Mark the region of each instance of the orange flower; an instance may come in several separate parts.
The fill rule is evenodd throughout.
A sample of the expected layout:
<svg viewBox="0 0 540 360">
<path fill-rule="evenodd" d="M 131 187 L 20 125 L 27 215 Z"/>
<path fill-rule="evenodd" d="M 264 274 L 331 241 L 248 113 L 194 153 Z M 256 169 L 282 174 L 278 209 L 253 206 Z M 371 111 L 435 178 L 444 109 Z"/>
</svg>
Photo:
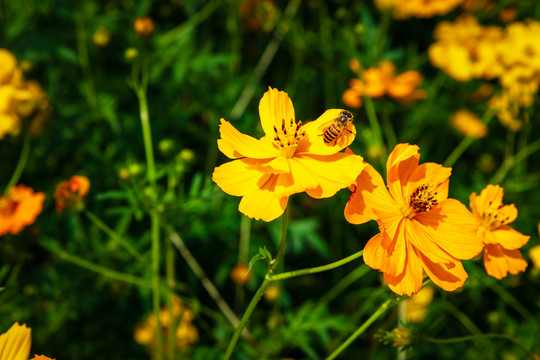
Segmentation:
<svg viewBox="0 0 540 360">
<path fill-rule="evenodd" d="M 473 113 L 465 109 L 461 109 L 452 115 L 451 120 L 454 127 L 459 131 L 466 136 L 478 139 L 485 137 L 487 135 L 488 129 L 486 125 Z"/>
<path fill-rule="evenodd" d="M 220 131 L 221 137 L 218 141 L 218 148 L 228 157 L 235 160 L 215 168 L 212 179 L 223 191 L 234 196 L 242 196 L 238 210 L 249 217 L 266 221 L 274 220 L 284 212 L 290 195 L 305 191 L 313 198 L 324 198 L 332 196 L 339 190 L 352 184 L 365 166 L 361 157 L 349 152 L 339 152 L 353 141 L 356 133 L 354 125 L 350 122 L 335 142 L 324 143 L 323 136 L 324 128 L 333 125 L 332 121 L 340 116 L 341 109 L 329 109 L 316 120 L 304 125 L 300 122 L 296 123 L 294 110 L 292 102 L 286 93 L 270 88 L 264 95 L 259 104 L 259 110 L 262 127 L 266 135 L 257 140 L 236 130 L 229 122 L 221 119 Z"/>
<path fill-rule="evenodd" d="M 350 88 L 343 93 L 343 100 L 346 105 L 352 107 L 358 107 L 362 105 L 362 96 L 379 97 L 387 95 L 398 101 L 406 103 L 425 98 L 426 95 L 424 90 L 415 89 L 422 83 L 423 79 L 418 72 L 411 70 L 405 72 L 395 77 L 395 66 L 390 61 L 384 61 L 377 67 L 372 67 L 365 70 L 362 75 L 363 80 L 357 79 L 351 79 L 349 83 Z M 356 62 L 351 61 L 350 64 L 352 70 L 357 69 Z"/>
<path fill-rule="evenodd" d="M 74 208 L 82 204 L 82 200 L 89 190 L 90 186 L 90 182 L 88 178 L 83 176 L 75 175 L 70 178 L 72 179 L 59 183 L 56 187 L 54 196 L 56 201 L 56 209 L 58 213 L 62 212 L 64 208 Z"/>
<path fill-rule="evenodd" d="M 34 357 L 35 356 L 33 360 L 55 360 L 43 355 L 36 355 L 35 353 Z"/>
<path fill-rule="evenodd" d="M 232 281 L 236 284 L 242 286 L 248 284 L 251 279 L 253 273 L 249 272 L 248 273 L 249 267 L 247 264 L 237 264 L 231 269 L 230 274 Z"/>
<path fill-rule="evenodd" d="M 151 17 L 138 17 L 134 22 L 134 30 L 138 36 L 143 37 L 147 37 L 153 34 L 155 29 L 154 23 Z"/>
<path fill-rule="evenodd" d="M 384 273 L 384 277 L 391 290 L 400 295 L 418 293 L 422 286 L 424 270 L 435 284 L 448 291 L 452 291 L 462 286 L 467 276 L 460 260 L 474 258 L 482 249 L 482 243 L 475 237 L 479 224 L 462 203 L 456 200 L 448 198 L 449 177 L 452 169 L 433 163 L 418 164 L 420 155 L 417 146 L 406 144 L 398 144 L 389 156 L 387 163 L 387 189 L 381 176 L 372 166 L 368 165 L 357 180 L 356 187 L 345 209 L 345 217 L 350 223 L 359 224 L 372 220 L 377 220 L 381 232 L 369 240 L 364 250 L 364 260 L 367 265 Z"/>
<path fill-rule="evenodd" d="M 1 236 L 7 233 L 16 234 L 20 232 L 24 227 L 33 223 L 42 210 L 42 207 L 45 196 L 43 193 L 34 193 L 33 189 L 30 188 L 23 185 L 19 185 L 11 188 L 8 195 L 0 197 L 0 236 Z"/>
<path fill-rule="evenodd" d="M 519 249 L 527 243 L 530 237 L 522 234 L 507 225 L 517 218 L 517 209 L 514 204 L 506 205 L 502 205 L 503 192 L 503 188 L 497 185 L 489 185 L 478 195 L 473 192 L 470 196 L 470 206 L 473 214 L 481 224 L 478 230 L 477 237 L 485 243 L 484 258 L 484 265 L 488 274 L 498 279 L 505 277 L 508 273 L 515 274 L 525 270 L 527 266 L 527 262 L 523 259 Z"/>
</svg>

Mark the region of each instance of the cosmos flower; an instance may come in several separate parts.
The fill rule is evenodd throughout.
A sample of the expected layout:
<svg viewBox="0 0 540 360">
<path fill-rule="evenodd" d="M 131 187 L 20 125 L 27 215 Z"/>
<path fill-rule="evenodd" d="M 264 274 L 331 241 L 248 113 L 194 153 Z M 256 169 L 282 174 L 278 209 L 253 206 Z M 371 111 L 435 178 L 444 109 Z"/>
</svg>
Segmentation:
<svg viewBox="0 0 540 360">
<path fill-rule="evenodd" d="M 66 208 L 75 208 L 83 203 L 81 202 L 90 189 L 90 182 L 88 178 L 80 175 L 74 175 L 69 180 L 59 183 L 56 187 L 54 196 L 56 201 L 56 209 L 59 214 Z"/>
<path fill-rule="evenodd" d="M 387 162 L 387 189 L 381 176 L 372 166 L 368 165 L 356 181 L 356 187 L 349 200 L 345 209 L 345 217 L 350 223 L 359 224 L 375 219 L 379 225 L 380 233 L 373 237 L 365 246 L 363 256 L 367 265 L 384 273 L 384 277 L 391 290 L 400 295 L 418 293 L 422 286 L 424 270 L 435 284 L 448 291 L 452 291 L 462 286 L 467 276 L 460 260 L 469 259 L 479 254 L 482 249 L 482 243 L 476 236 L 478 225 L 476 220 L 463 204 L 456 200 L 448 198 L 449 177 L 452 169 L 433 163 L 418 164 L 420 155 L 417 146 L 406 144 L 398 144 L 389 156 Z"/>
<path fill-rule="evenodd" d="M 300 122 L 296 123 L 293 105 L 287 93 L 270 88 L 264 95 L 259 104 L 260 122 L 266 135 L 259 139 L 240 133 L 227 121 L 221 120 L 220 131 L 221 137 L 218 141 L 218 146 L 222 153 L 234 160 L 215 168 L 212 178 L 223 191 L 230 195 L 243 197 L 239 205 L 239 211 L 249 217 L 266 221 L 271 221 L 282 215 L 292 194 L 304 192 L 315 198 L 325 198 L 333 196 L 337 191 L 352 184 L 365 166 L 361 157 L 349 152 L 338 152 L 353 142 L 356 132 L 354 126 L 350 121 L 347 126 L 334 142 L 324 143 L 323 135 L 325 126 L 340 116 L 341 109 L 329 109 L 316 120 L 304 125 Z"/>
<path fill-rule="evenodd" d="M 34 193 L 33 189 L 30 188 L 23 185 L 19 185 L 11 188 L 7 196 L 0 196 L 0 236 L 1 236 L 7 233 L 16 234 L 20 232 L 24 227 L 33 223 L 42 210 L 42 207 L 45 196 L 43 193 Z"/>
<path fill-rule="evenodd" d="M 487 135 L 488 129 L 486 125 L 473 113 L 465 109 L 460 109 L 455 113 L 451 116 L 451 120 L 454 127 L 459 131 L 466 136 L 478 139 L 485 137 Z"/>
<path fill-rule="evenodd" d="M 503 188 L 497 185 L 489 185 L 478 195 L 473 192 L 470 196 L 470 206 L 473 214 L 481 224 L 478 230 L 478 237 L 482 240 L 485 245 L 484 256 L 484 265 L 488 274 L 500 280 L 509 273 L 514 274 L 524 271 L 527 266 L 527 262 L 523 259 L 519 249 L 527 243 L 530 237 L 522 234 L 507 225 L 517 218 L 517 209 L 514 204 L 506 205 L 502 205 L 503 192 Z"/>
<path fill-rule="evenodd" d="M 0 360 L 28 360 L 31 348 L 31 329 L 24 324 L 20 326 L 18 322 L 15 322 L 8 331 L 0 335 Z M 35 355 L 34 360 L 54 360 L 43 355 Z"/>
</svg>

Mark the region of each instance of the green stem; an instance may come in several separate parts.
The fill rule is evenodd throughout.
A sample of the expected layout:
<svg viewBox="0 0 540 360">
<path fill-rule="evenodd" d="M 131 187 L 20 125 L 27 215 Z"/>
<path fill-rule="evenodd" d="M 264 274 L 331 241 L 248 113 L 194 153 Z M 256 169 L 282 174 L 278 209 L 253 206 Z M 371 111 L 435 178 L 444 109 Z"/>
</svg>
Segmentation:
<svg viewBox="0 0 540 360">
<path fill-rule="evenodd" d="M 152 299 L 154 315 L 156 319 L 157 351 L 157 360 L 163 360 L 163 335 L 161 330 L 160 317 L 159 318 L 160 310 L 160 252 L 159 229 L 159 217 L 156 210 L 151 210 L 151 227 L 152 249 L 152 271 L 153 275 L 152 280 Z"/>
<path fill-rule="evenodd" d="M 374 104 L 372 100 L 369 96 L 363 96 L 366 111 L 370 126 L 375 138 L 376 143 L 381 147 L 381 155 L 380 157 L 383 168 L 385 167 L 385 163 L 387 155 L 387 151 L 384 146 L 381 129 L 379 123 L 376 113 Z"/>
<path fill-rule="evenodd" d="M 170 323 L 170 327 L 168 331 L 168 354 L 169 360 L 174 360 L 176 357 L 175 350 L 176 352 L 176 343 L 175 345 L 176 332 L 178 324 L 175 318 L 173 308 L 172 298 L 172 294 L 168 291 L 167 301 Z M 171 242 L 167 242 L 166 249 L 166 276 L 167 284 L 169 289 L 173 289 L 175 286 L 175 275 L 174 268 L 175 256 L 173 246 Z"/>
<path fill-rule="evenodd" d="M 382 116 L 381 116 L 383 128 L 384 130 L 385 136 L 387 140 L 388 149 L 393 149 L 394 147 L 397 143 L 397 137 L 392 124 L 389 118 L 387 107 L 383 106 Z"/>
<path fill-rule="evenodd" d="M 266 278 L 270 281 L 276 281 L 288 279 L 294 277 L 306 275 L 316 273 L 327 271 L 336 268 L 354 260 L 362 256 L 363 250 L 358 252 L 345 258 L 335 262 L 329 264 L 316 267 L 297 270 L 292 271 L 279 274 L 275 275 L 271 275 L 267 274 Z"/>
<path fill-rule="evenodd" d="M 255 308 L 264 292 L 270 283 L 269 275 L 273 272 L 278 265 L 285 247 L 286 241 L 289 207 L 287 207 L 282 217 L 282 226 L 281 239 L 276 256 L 272 262 L 267 274 L 264 280 L 250 302 L 239 323 L 228 345 L 224 358 L 224 360 L 228 360 L 231 356 L 238 341 L 240 335 L 247 324 Z"/>
<path fill-rule="evenodd" d="M 87 46 L 86 42 L 87 40 L 84 21 L 84 10 L 77 11 L 76 20 L 77 48 L 80 64 L 82 69 L 85 86 L 87 100 L 91 108 L 94 109 L 97 102 L 97 98 L 95 94 L 95 90 L 91 73 L 90 65 Z"/>
<path fill-rule="evenodd" d="M 442 344 L 446 344 L 460 342 L 481 340 L 486 338 L 497 339 L 504 339 L 509 341 L 513 343 L 519 347 L 522 351 L 528 355 L 531 360 L 535 358 L 535 354 L 528 349 L 522 344 L 516 340 L 509 336 L 501 334 L 482 334 L 478 335 L 474 335 L 461 337 L 441 339 L 426 337 L 420 337 L 419 340 L 433 343 Z"/>
<path fill-rule="evenodd" d="M 497 171 L 490 181 L 490 183 L 495 184 L 501 183 L 504 179 L 509 170 L 514 166 L 518 164 L 532 154 L 540 150 L 540 139 L 536 140 L 520 150 L 516 155 L 505 160 L 501 166 Z"/>
<path fill-rule="evenodd" d="M 144 258 L 131 244 L 112 229 L 107 225 L 93 213 L 85 209 L 84 213 L 86 217 L 90 220 L 99 228 L 106 233 L 109 237 L 126 250 L 136 259 L 140 262 L 145 265 L 150 265 Z"/>
<path fill-rule="evenodd" d="M 147 280 L 128 274 L 124 273 L 101 266 L 74 255 L 70 254 L 65 251 L 58 248 L 57 247 L 46 242 L 39 242 L 42 246 L 54 253 L 60 258 L 73 264 L 104 276 L 112 279 L 121 281 L 143 287 L 151 287 Z"/>
<path fill-rule="evenodd" d="M 389 309 L 396 304 L 400 300 L 392 299 L 388 299 L 355 331 L 352 335 L 333 352 L 325 360 L 330 360 L 334 359 L 344 350 L 357 338 L 376 320 L 381 316 Z"/>
<path fill-rule="evenodd" d="M 18 182 L 23 172 L 27 162 L 30 152 L 31 136 L 29 131 L 27 131 L 24 137 L 22 150 L 17 164 L 13 174 L 6 187 L 4 190 L 4 194 L 8 194 L 9 190 Z"/>
<path fill-rule="evenodd" d="M 476 139 L 476 138 L 470 136 L 466 136 L 458 145 L 452 152 L 448 157 L 443 164 L 446 167 L 452 167 L 455 163 L 467 149 Z M 484 114 L 481 121 L 485 124 L 489 124 L 495 113 L 492 109 L 488 109 Z"/>
</svg>

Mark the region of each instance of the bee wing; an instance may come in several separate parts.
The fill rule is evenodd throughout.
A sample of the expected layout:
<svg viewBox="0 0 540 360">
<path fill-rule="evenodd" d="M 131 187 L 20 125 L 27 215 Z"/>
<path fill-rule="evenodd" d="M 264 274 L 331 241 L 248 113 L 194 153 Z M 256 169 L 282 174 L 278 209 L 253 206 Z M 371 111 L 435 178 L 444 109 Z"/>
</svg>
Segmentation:
<svg viewBox="0 0 540 360">
<path fill-rule="evenodd" d="M 322 131 L 323 132 L 335 122 L 335 118 L 324 123 L 317 128 L 318 131 Z"/>
</svg>

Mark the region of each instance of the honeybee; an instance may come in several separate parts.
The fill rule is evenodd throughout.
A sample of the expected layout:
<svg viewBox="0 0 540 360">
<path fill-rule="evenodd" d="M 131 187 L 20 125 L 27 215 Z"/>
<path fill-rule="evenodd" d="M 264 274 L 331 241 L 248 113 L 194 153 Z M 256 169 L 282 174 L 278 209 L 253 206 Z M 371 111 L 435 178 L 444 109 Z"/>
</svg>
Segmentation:
<svg viewBox="0 0 540 360">
<path fill-rule="evenodd" d="M 340 112 L 339 116 L 332 120 L 326 123 L 318 128 L 324 132 L 319 136 L 323 136 L 323 140 L 325 144 L 330 144 L 333 140 L 334 144 L 332 146 L 336 145 L 337 142 L 344 133 L 348 135 L 353 132 L 348 129 L 348 125 L 353 121 L 353 114 L 346 110 Z"/>
</svg>

